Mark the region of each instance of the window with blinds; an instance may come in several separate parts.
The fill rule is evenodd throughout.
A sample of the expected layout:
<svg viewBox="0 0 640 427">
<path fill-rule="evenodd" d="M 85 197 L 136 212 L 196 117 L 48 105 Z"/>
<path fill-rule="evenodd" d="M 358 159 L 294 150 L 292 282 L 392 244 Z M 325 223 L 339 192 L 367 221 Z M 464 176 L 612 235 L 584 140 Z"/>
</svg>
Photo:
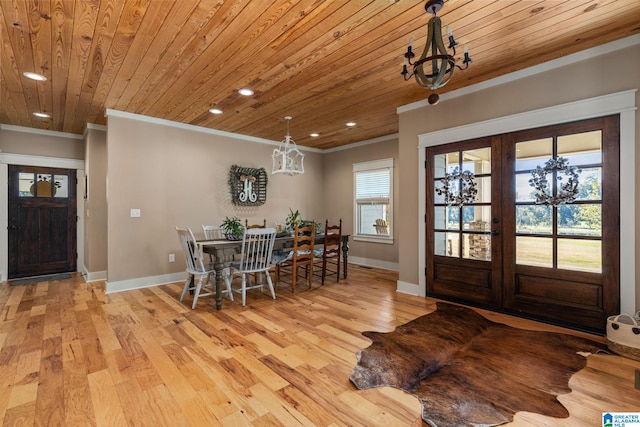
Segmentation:
<svg viewBox="0 0 640 427">
<path fill-rule="evenodd" d="M 387 243 L 392 243 L 392 202 L 393 158 L 353 164 L 354 182 L 354 197 L 355 203 L 354 210 L 355 216 L 354 220 L 355 228 L 354 239 L 361 240 L 381 241 Z"/>
</svg>

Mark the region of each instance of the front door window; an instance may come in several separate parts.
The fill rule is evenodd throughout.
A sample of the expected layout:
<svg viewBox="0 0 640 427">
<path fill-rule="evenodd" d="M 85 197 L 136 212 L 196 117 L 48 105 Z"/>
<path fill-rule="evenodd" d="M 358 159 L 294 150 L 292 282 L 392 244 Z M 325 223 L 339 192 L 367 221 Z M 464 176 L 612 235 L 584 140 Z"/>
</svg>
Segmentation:
<svg viewBox="0 0 640 427">
<path fill-rule="evenodd" d="M 602 268 L 602 132 L 598 130 L 516 143 L 516 180 L 516 263 L 522 265 L 600 273 Z M 566 159 L 568 164 L 577 168 L 579 172 L 578 193 L 574 201 L 555 206 L 536 203 L 535 190 L 530 183 L 533 169 L 544 165 L 550 160 Z M 558 194 L 560 186 L 569 179 L 565 172 L 557 171 L 548 173 L 546 180 L 549 184 L 549 194 L 554 195 Z"/>
<path fill-rule="evenodd" d="M 484 147 L 479 149 L 456 151 L 435 155 L 433 160 L 435 185 L 434 190 L 434 254 L 444 256 L 487 261 L 491 261 L 491 147 Z M 473 183 L 475 196 L 472 201 L 466 201 L 459 205 L 447 201 L 460 196 Z M 445 185 L 450 197 L 443 193 Z"/>
</svg>

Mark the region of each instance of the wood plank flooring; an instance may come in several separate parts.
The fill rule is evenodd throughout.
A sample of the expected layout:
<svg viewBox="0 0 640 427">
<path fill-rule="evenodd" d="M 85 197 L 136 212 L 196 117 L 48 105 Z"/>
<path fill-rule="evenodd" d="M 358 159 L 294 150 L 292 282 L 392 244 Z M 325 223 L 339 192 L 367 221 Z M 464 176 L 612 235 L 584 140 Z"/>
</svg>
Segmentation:
<svg viewBox="0 0 640 427">
<path fill-rule="evenodd" d="M 210 298 L 202 298 L 194 311 L 188 296 L 182 304 L 178 300 L 182 283 L 104 295 L 104 282 L 85 283 L 79 274 L 67 280 L 18 286 L 0 285 L 0 418 L 3 426 L 265 426 L 422 426 L 419 403 L 415 397 L 390 387 L 358 391 L 347 378 L 356 362 L 356 352 L 371 343 L 360 334 L 365 330 L 386 331 L 435 309 L 435 300 L 396 293 L 397 273 L 352 265 L 349 269 L 349 278 L 336 284 L 333 280 L 309 290 L 298 289 L 294 295 L 284 288 L 278 289 L 276 300 L 258 290 L 248 292 L 246 308 L 225 298 L 222 310 L 216 311 Z M 528 413 L 517 413 L 512 426 L 600 426 L 603 411 L 640 411 L 640 390 L 634 389 L 634 375 L 640 363 L 617 356 L 596 355 L 589 357 L 588 366 L 570 379 L 572 392 L 559 398 L 572 414 L 566 419 L 556 419 Z M 526 328 L 567 332 L 559 328 L 494 313 L 481 312 L 492 320 Z"/>
</svg>

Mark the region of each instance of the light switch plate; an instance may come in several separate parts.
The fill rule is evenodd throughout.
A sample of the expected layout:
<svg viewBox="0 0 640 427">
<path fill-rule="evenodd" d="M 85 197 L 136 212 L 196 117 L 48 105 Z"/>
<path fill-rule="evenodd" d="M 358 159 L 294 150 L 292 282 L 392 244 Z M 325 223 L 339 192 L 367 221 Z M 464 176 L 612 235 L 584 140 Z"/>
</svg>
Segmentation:
<svg viewBox="0 0 640 427">
<path fill-rule="evenodd" d="M 141 210 L 139 209 L 131 209 L 130 212 L 130 217 L 134 218 L 141 217 Z"/>
</svg>

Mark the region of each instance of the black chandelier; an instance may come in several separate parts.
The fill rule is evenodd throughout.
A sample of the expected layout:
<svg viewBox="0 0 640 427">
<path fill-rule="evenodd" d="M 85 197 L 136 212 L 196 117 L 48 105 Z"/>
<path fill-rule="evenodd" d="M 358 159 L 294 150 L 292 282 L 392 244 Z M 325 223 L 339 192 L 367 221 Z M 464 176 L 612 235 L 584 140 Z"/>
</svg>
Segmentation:
<svg viewBox="0 0 640 427">
<path fill-rule="evenodd" d="M 464 56 L 461 66 L 456 64 L 455 56 L 457 43 L 450 29 L 446 27 L 449 43 L 448 49 L 452 51 L 451 55 L 445 47 L 442 35 L 442 24 L 440 18 L 435 15 L 443 6 L 445 0 L 428 0 L 425 5 L 425 10 L 433 15 L 428 24 L 427 41 L 423 53 L 416 62 L 411 62 L 415 55 L 412 50 L 413 37 L 411 38 L 406 52 L 402 72 L 405 82 L 413 76 L 419 85 L 431 90 L 435 90 L 446 85 L 453 76 L 455 68 L 466 70 L 472 61 L 465 45 Z M 434 92 L 429 98 L 429 104 L 436 104 L 440 97 Z M 413 66 L 413 71 L 409 73 L 408 66 Z"/>
</svg>

